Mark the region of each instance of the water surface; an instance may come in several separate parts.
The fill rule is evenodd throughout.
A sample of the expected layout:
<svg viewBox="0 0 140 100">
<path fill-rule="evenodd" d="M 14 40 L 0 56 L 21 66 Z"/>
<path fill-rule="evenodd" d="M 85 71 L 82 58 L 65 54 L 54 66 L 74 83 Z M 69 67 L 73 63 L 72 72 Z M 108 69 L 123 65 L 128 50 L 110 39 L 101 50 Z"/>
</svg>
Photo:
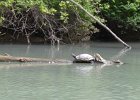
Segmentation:
<svg viewBox="0 0 140 100">
<path fill-rule="evenodd" d="M 98 64 L 72 64 L 68 65 L 68 64 L 59 65 L 55 64 L 51 65 L 43 63 L 37 64 L 39 63 L 30 63 L 26 64 L 24 63 L 20 63 L 0 62 L 0 100 L 139 100 L 140 96 L 140 76 L 140 48 L 139 43 L 131 43 L 133 48 L 120 58 L 121 62 L 122 60 L 126 64 L 120 65 L 103 66 Z M 25 45 L 0 45 L 0 53 L 8 53 L 15 56 L 37 57 L 54 59 L 55 58 L 61 58 L 69 60 L 73 60 L 71 53 L 79 54 L 82 53 L 88 53 L 93 55 L 96 52 L 100 53 L 104 58 L 109 59 L 116 57 L 116 54 L 124 47 L 120 44 L 116 43 L 82 43 L 84 44 L 68 45 L 62 45 L 58 48 L 57 46 L 39 45 L 33 45 L 29 46 Z"/>
</svg>

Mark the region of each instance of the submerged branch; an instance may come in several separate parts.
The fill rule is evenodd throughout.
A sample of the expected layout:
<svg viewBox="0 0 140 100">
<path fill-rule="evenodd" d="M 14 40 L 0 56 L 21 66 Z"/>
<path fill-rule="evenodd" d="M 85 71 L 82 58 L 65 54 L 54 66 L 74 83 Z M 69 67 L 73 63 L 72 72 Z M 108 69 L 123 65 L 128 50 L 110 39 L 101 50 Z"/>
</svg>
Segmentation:
<svg viewBox="0 0 140 100">
<path fill-rule="evenodd" d="M 111 56 L 111 60 L 115 60 L 119 59 L 123 56 L 129 51 L 132 49 L 130 48 L 123 48 L 122 50 L 117 53 L 117 54 L 112 57 Z"/>
</svg>

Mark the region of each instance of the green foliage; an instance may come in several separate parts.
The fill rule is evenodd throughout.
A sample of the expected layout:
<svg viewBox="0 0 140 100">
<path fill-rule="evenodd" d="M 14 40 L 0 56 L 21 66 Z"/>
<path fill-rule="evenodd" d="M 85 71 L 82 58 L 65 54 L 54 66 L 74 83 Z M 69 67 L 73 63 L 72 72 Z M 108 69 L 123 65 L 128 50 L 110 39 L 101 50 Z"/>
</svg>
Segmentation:
<svg viewBox="0 0 140 100">
<path fill-rule="evenodd" d="M 123 26 L 123 28 L 128 29 L 129 29 L 129 27 L 133 28 L 131 29 L 137 31 L 139 28 L 140 30 L 140 0 L 102 0 L 102 13 L 109 19 L 113 21 L 118 21 L 118 25 L 119 24 Z"/>
<path fill-rule="evenodd" d="M 67 13 L 67 9 L 69 5 L 69 1 L 61 1 L 59 4 L 61 10 L 60 13 L 60 19 L 64 21 L 64 23 L 67 23 L 69 18 L 69 14 Z"/>
<path fill-rule="evenodd" d="M 4 17 L 0 17 L 0 25 L 1 27 L 3 20 L 4 22 Z"/>
<path fill-rule="evenodd" d="M 62 1 L 64 0 L 50 0 L 52 1 L 48 0 L 2 0 L 4 1 L 0 1 L 0 8 L 3 9 L 1 8 L 5 7 L 16 10 L 20 12 L 20 11 L 25 9 L 26 10 L 35 6 L 37 6 L 42 13 L 44 13 L 54 15 L 56 13 L 60 13 L 60 19 L 64 21 L 64 23 L 67 23 L 69 18 L 69 12 L 71 11 L 75 12 L 80 15 L 80 17 L 84 20 L 91 22 L 91 19 L 84 13 L 86 12 L 84 12 L 79 9 L 73 4 L 68 0 Z M 91 13 L 98 17 L 99 17 L 98 14 L 97 9 L 99 8 L 97 8 L 98 6 L 97 5 L 100 3 L 100 0 L 75 0 L 79 3 L 87 10 Z M 97 7 L 96 7 L 94 6 L 97 6 Z"/>
<path fill-rule="evenodd" d="M 72 3 L 68 0 L 1 0 L 0 3 L 0 11 L 1 9 L 0 16 L 0 25 L 6 26 L 6 28 L 11 30 L 12 29 L 17 31 L 13 34 L 19 36 L 19 33 L 15 33 L 20 31 L 20 33 L 22 33 L 27 36 L 27 33 L 30 34 L 41 32 L 46 36 L 46 34 L 47 34 L 51 35 L 51 31 L 53 33 L 55 33 L 55 29 L 58 33 L 61 33 L 62 35 L 58 35 L 60 36 L 64 36 L 63 35 L 63 33 L 66 33 L 66 32 L 59 32 L 57 31 L 61 29 L 68 31 L 67 32 L 70 32 L 69 36 L 72 35 L 71 37 L 74 37 L 74 35 L 79 34 L 81 34 L 81 37 L 85 35 L 82 34 L 85 34 L 89 32 L 89 28 L 96 22 L 88 16 L 85 12 L 80 9 L 76 5 Z M 82 5 L 85 9 L 96 17 L 103 22 L 104 22 L 104 19 L 100 18 L 99 14 L 100 10 L 100 0 L 74 0 L 77 2 Z M 69 35 L 64 35 L 66 36 L 68 36 Z M 26 23 L 26 28 L 25 26 Z M 38 29 L 33 29 L 36 28 Z"/>
</svg>

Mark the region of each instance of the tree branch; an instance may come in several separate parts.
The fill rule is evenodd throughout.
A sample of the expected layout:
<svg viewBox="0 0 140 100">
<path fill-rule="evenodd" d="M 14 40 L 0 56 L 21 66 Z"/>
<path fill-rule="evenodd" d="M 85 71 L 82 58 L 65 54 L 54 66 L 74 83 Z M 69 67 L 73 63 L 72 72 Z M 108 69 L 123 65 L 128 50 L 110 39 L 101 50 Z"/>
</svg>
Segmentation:
<svg viewBox="0 0 140 100">
<path fill-rule="evenodd" d="M 122 40 L 113 32 L 105 25 L 101 22 L 94 16 L 85 9 L 79 4 L 73 0 L 69 0 L 76 5 L 81 9 L 84 11 L 91 17 L 99 24 L 112 34 L 115 38 L 125 46 L 128 48 L 131 48 L 131 46 L 130 46 Z"/>
</svg>

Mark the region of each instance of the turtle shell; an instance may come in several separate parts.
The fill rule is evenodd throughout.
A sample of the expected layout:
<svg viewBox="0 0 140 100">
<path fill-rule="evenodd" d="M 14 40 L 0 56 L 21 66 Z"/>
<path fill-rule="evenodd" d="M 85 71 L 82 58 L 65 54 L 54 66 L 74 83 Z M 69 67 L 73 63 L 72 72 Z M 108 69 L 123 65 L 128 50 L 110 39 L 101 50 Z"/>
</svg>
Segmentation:
<svg viewBox="0 0 140 100">
<path fill-rule="evenodd" d="M 80 54 L 76 56 L 75 59 L 79 61 L 90 61 L 94 59 L 95 58 L 91 55 L 87 54 Z"/>
</svg>

